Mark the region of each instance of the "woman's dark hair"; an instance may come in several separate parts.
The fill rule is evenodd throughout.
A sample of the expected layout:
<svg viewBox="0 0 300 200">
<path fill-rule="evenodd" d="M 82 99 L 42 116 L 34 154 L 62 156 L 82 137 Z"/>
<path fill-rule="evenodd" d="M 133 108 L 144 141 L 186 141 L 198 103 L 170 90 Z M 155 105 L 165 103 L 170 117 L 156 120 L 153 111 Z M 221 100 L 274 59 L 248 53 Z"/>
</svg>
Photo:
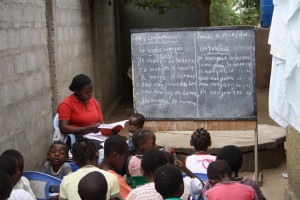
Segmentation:
<svg viewBox="0 0 300 200">
<path fill-rule="evenodd" d="M 168 164 L 168 160 L 166 156 L 163 151 L 157 150 L 152 150 L 147 152 L 143 155 L 141 163 L 141 167 L 145 173 L 149 175 L 153 175 L 156 169 L 161 166 L 164 165 Z"/>
<path fill-rule="evenodd" d="M 50 152 L 51 149 L 53 145 L 57 144 L 58 145 L 63 145 L 65 147 L 65 151 L 68 156 L 69 148 L 64 142 L 60 141 L 54 141 L 50 146 L 48 151 Z"/>
<path fill-rule="evenodd" d="M 136 149 L 140 148 L 139 147 L 139 143 L 142 142 L 144 143 L 148 141 L 147 140 L 149 136 L 149 135 L 154 134 L 154 133 L 149 130 L 143 129 L 137 129 L 133 134 L 132 141 Z"/>
<path fill-rule="evenodd" d="M 94 199 L 104 200 L 106 199 L 106 195 L 108 187 L 107 182 L 103 174 L 97 171 L 93 171 L 95 172 L 91 172 L 84 176 L 79 182 L 78 187 L 78 191 L 79 195 L 82 200 L 96 200 Z"/>
<path fill-rule="evenodd" d="M 72 81 L 69 87 L 69 88 L 72 92 L 77 91 L 83 90 L 82 89 L 83 87 L 87 85 L 91 84 L 91 80 L 88 76 L 83 74 L 78 74 L 80 75 L 75 76 Z"/>
<path fill-rule="evenodd" d="M 94 158 L 96 152 L 98 152 L 98 151 L 95 144 L 91 141 L 83 138 L 78 140 L 73 144 L 72 148 L 72 152 L 74 160 L 78 163 L 77 164 L 82 166 L 86 164 L 88 161 L 92 161 Z"/>
<path fill-rule="evenodd" d="M 161 166 L 156 170 L 154 174 L 154 178 L 155 188 L 158 193 L 160 193 L 163 198 L 170 198 L 174 196 L 180 189 L 181 185 L 183 185 L 183 179 L 182 174 L 179 168 L 175 165 L 165 165 Z"/>
<path fill-rule="evenodd" d="M 210 133 L 206 130 L 202 128 L 200 129 L 198 129 L 194 132 L 193 133 L 191 137 L 191 145 L 194 146 L 195 150 L 198 151 L 206 151 L 211 144 L 211 140 Z"/>
<path fill-rule="evenodd" d="M 218 160 L 210 163 L 207 169 L 207 173 L 208 179 L 222 181 L 222 179 L 226 178 L 226 177 L 230 178 L 232 175 L 232 171 L 229 166 L 228 163 L 223 160 Z"/>
<path fill-rule="evenodd" d="M 0 156 L 0 167 L 6 171 L 11 177 L 17 172 L 17 162 L 15 158 L 10 156 L 2 156 L 4 155 Z"/>
<path fill-rule="evenodd" d="M 23 157 L 21 153 L 16 150 L 12 149 L 10 149 L 5 151 L 1 154 L 4 156 L 9 156 L 15 158 L 16 160 L 20 160 L 24 158 Z"/>
<path fill-rule="evenodd" d="M 7 199 L 9 197 L 11 192 L 13 188 L 13 180 L 11 176 L 7 173 L 5 169 L 0 166 L 0 199 Z"/>
<path fill-rule="evenodd" d="M 232 145 L 227 145 L 220 149 L 220 150 L 217 155 L 217 160 L 222 160 L 226 161 L 229 165 L 232 171 L 237 173 L 240 169 L 242 167 L 243 161 L 243 156 L 242 152 L 239 147 Z"/>
<path fill-rule="evenodd" d="M 124 152 L 128 151 L 128 145 L 124 138 L 118 135 L 113 135 L 115 136 L 111 136 L 107 139 L 106 140 L 104 144 L 104 155 L 107 156 L 112 153 L 115 152 L 117 152 L 119 154 L 126 153 Z"/>
</svg>

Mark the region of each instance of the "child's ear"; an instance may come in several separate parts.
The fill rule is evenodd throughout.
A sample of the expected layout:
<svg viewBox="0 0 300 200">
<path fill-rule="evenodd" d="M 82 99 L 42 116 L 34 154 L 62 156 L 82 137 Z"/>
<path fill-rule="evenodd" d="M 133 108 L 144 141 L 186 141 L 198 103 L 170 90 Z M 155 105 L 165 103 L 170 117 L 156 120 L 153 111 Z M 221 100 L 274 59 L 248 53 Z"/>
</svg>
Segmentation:
<svg viewBox="0 0 300 200">
<path fill-rule="evenodd" d="M 96 150 L 95 155 L 98 161 L 99 157 L 99 151 L 97 151 Z"/>
<path fill-rule="evenodd" d="M 48 151 L 46 158 L 47 161 L 51 160 L 50 159 L 49 153 Z"/>
<path fill-rule="evenodd" d="M 140 141 L 138 145 L 139 149 L 143 149 L 144 147 L 144 143 Z"/>
</svg>

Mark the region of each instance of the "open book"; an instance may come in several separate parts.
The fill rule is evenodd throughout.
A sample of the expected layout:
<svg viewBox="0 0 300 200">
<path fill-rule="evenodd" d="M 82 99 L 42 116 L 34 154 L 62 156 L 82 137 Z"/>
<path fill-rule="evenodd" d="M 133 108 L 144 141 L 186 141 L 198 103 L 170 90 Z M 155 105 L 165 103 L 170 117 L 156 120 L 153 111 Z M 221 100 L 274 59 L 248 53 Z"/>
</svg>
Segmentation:
<svg viewBox="0 0 300 200">
<path fill-rule="evenodd" d="M 125 126 L 126 122 L 128 122 L 128 120 L 123 120 L 125 121 L 121 121 L 109 124 L 100 124 L 99 126 L 101 133 L 105 135 L 106 134 L 110 134 L 112 129 L 118 130 L 122 130 Z"/>
</svg>

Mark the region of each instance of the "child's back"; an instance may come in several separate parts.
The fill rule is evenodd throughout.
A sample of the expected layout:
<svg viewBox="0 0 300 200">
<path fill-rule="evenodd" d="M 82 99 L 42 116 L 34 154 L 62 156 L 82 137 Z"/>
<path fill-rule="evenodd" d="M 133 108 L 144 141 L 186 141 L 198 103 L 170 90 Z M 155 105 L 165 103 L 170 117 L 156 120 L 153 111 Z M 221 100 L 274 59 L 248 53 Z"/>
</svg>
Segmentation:
<svg viewBox="0 0 300 200">
<path fill-rule="evenodd" d="M 211 144 L 211 138 L 209 132 L 203 129 L 198 129 L 191 135 L 190 145 L 193 146 L 196 152 L 192 155 L 186 157 L 186 159 L 185 164 L 188 169 L 194 173 L 199 173 L 206 174 L 207 172 L 207 168 L 208 166 L 211 162 L 216 160 L 216 156 L 211 155 L 206 152 L 209 146 L 210 148 Z"/>
<path fill-rule="evenodd" d="M 257 200 L 254 189 L 249 186 L 233 181 L 231 181 L 232 175 L 232 171 L 229 165 L 226 161 L 222 160 L 218 160 L 213 162 L 208 166 L 207 174 L 210 181 L 214 186 L 209 190 L 204 193 L 204 199 L 211 200 L 223 200 L 221 199 L 228 200 L 226 199 L 235 200 Z"/>
<path fill-rule="evenodd" d="M 228 200 L 226 199 L 235 200 L 251 200 L 255 199 L 255 193 L 253 189 L 249 186 L 236 182 L 230 182 L 226 183 L 219 183 L 205 193 L 206 198 L 209 200 L 214 200 L 221 199 Z"/>
</svg>

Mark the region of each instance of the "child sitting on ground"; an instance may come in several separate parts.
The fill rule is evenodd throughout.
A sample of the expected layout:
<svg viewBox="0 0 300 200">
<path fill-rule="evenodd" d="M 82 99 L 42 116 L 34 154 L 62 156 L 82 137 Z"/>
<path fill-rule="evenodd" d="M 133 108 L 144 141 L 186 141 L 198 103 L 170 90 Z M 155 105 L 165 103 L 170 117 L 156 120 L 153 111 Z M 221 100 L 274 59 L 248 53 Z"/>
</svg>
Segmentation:
<svg viewBox="0 0 300 200">
<path fill-rule="evenodd" d="M 196 152 L 192 155 L 186 157 L 185 166 L 191 171 L 197 175 L 198 173 L 201 174 L 207 174 L 207 168 L 210 162 L 215 161 L 216 157 L 207 153 L 208 148 L 211 146 L 211 138 L 209 132 L 208 132 L 202 128 L 201 129 L 197 129 L 191 136 L 190 145 L 193 146 Z"/>
<path fill-rule="evenodd" d="M 0 199 L 3 200 L 7 200 L 9 198 L 13 188 L 13 183 L 12 178 L 5 169 L 0 166 Z"/>
<path fill-rule="evenodd" d="M 130 187 L 123 178 L 123 177 L 118 174 L 113 170 L 121 168 L 124 164 L 128 155 L 128 146 L 126 142 L 122 136 L 116 135 L 117 136 L 112 136 L 107 139 L 104 144 L 104 159 L 102 163 L 100 164 L 100 168 L 109 172 L 113 174 L 118 178 L 120 190 L 120 196 L 122 199 L 126 199 L 127 195 L 130 193 L 131 189 Z"/>
<path fill-rule="evenodd" d="M 43 173 L 56 177 L 56 178 L 63 179 L 64 176 L 69 174 L 73 172 L 72 171 L 70 164 L 66 163 L 66 161 L 68 158 L 68 154 L 69 150 L 67 145 L 64 143 L 60 141 L 55 141 L 50 147 L 48 152 L 47 155 L 47 160 L 48 160 L 45 164 L 43 169 Z"/>
<path fill-rule="evenodd" d="M 5 151 L 1 154 L 4 156 L 9 156 L 15 159 L 17 164 L 17 178 L 18 182 L 14 185 L 14 189 L 22 189 L 29 193 L 31 195 L 32 199 L 36 199 L 34 194 L 30 186 L 30 184 L 27 178 L 23 176 L 24 164 L 24 159 L 20 152 L 17 152 L 19 151 L 12 149 L 10 149 Z"/>
<path fill-rule="evenodd" d="M 168 162 L 167 158 L 163 152 L 164 151 L 155 150 L 151 150 L 146 153 L 143 156 L 141 163 L 142 172 L 144 177 L 147 179 L 148 183 L 132 190 L 127 197 L 126 200 L 137 200 L 135 199 L 151 200 L 155 199 L 156 200 L 162 200 L 162 198 L 159 193 L 156 192 L 154 185 L 153 179 L 153 175 L 156 169 L 161 166 L 164 165 L 168 164 Z"/>
<path fill-rule="evenodd" d="M 19 181 L 20 177 L 18 174 L 18 169 L 16 160 L 12 157 L 8 156 L 0 156 L 0 167 L 8 173 L 11 178 L 12 182 L 12 187 Z M 20 200 L 18 199 L 27 200 L 31 200 L 33 199 L 30 194 L 23 189 L 16 189 L 14 188 L 11 192 L 9 196 L 8 200 Z M 1 188 L 2 190 L 2 187 Z"/>
<path fill-rule="evenodd" d="M 129 155 L 135 155 L 135 149 L 134 145 L 132 141 L 133 133 L 138 129 L 139 129 L 143 128 L 145 120 L 145 118 L 142 114 L 136 113 L 129 117 L 129 125 L 128 130 L 129 134 L 128 141 L 129 151 Z"/>
<path fill-rule="evenodd" d="M 183 180 L 181 172 L 177 166 L 173 165 L 165 165 L 161 166 L 155 171 L 154 176 L 155 189 L 165 200 L 169 199 L 176 200 L 181 200 L 180 196 L 181 197 L 184 191 L 184 187 Z"/>
<path fill-rule="evenodd" d="M 91 141 L 84 139 L 77 140 L 73 145 L 72 150 L 74 162 L 80 167 L 77 171 L 65 176 L 62 181 L 60 186 L 60 190 L 59 199 L 66 199 L 79 200 L 80 198 L 78 192 L 78 185 L 80 180 L 86 175 L 91 172 L 96 171 L 102 173 L 105 177 L 107 182 L 108 188 L 106 198 L 107 200 L 112 199 L 118 196 L 120 191 L 119 190 L 119 185 L 116 176 L 110 173 L 100 169 L 97 167 L 98 163 L 99 153 L 97 149 L 95 144 Z"/>
<path fill-rule="evenodd" d="M 258 200 L 264 200 L 266 199 L 255 181 L 249 178 L 241 177 L 239 177 L 238 173 L 242 166 L 243 162 L 243 156 L 242 152 L 239 147 L 232 145 L 227 145 L 220 149 L 220 150 L 217 155 L 217 160 L 222 160 L 226 161 L 233 172 L 232 176 L 232 180 L 251 187 L 254 189 L 256 194 L 258 198 Z M 212 188 L 212 184 L 209 182 L 207 182 L 204 187 L 202 191 L 202 193 L 204 193 L 211 188 Z"/>
<path fill-rule="evenodd" d="M 92 172 L 91 172 L 84 176 L 79 182 L 78 187 L 78 191 L 79 195 L 82 200 L 104 200 L 106 199 L 107 189 L 108 188 L 106 180 L 103 174 L 96 171 Z"/>
<path fill-rule="evenodd" d="M 136 149 L 136 154 L 137 155 L 128 157 L 127 162 L 127 175 L 130 176 L 142 175 L 141 168 L 141 160 L 144 154 L 149 151 L 155 148 L 156 144 L 156 139 L 155 134 L 150 131 L 150 130 L 143 129 L 139 129 L 134 132 L 132 139 L 134 145 Z"/>
<path fill-rule="evenodd" d="M 236 182 L 231 180 L 232 175 L 232 171 L 226 161 L 220 160 L 218 160 L 213 162 L 208 166 L 207 173 L 209 180 L 213 186 L 212 188 L 204 193 L 204 199 L 207 200 L 229 199 L 232 200 L 257 200 L 254 189 L 249 186 L 241 184 L 242 183 Z"/>
</svg>

